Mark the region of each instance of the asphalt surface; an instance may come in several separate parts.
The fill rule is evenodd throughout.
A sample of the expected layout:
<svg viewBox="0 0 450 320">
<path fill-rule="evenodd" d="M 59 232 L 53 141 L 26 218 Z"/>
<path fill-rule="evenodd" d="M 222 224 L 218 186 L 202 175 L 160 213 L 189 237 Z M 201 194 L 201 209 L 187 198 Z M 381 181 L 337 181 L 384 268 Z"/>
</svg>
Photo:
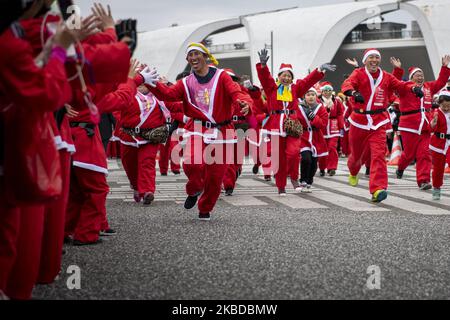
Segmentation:
<svg viewBox="0 0 450 320">
<path fill-rule="evenodd" d="M 103 237 L 104 243 L 83 248 L 66 245 L 61 276 L 51 285 L 36 287 L 32 296 L 37 299 L 284 299 L 450 299 L 450 216 L 445 213 L 450 207 L 443 203 L 436 204 L 427 200 L 417 200 L 418 204 L 436 205 L 444 214 L 437 215 L 412 212 L 408 206 L 401 208 L 380 204 L 381 211 L 356 212 L 326 201 L 319 198 L 307 198 L 324 207 L 304 209 L 282 204 L 269 195 L 277 196 L 273 182 L 263 182 L 262 177 L 252 175 L 248 165 L 240 179 L 244 185 L 262 183 L 253 194 L 252 187 L 238 186 L 233 196 L 220 198 L 210 221 L 198 221 L 196 207 L 190 210 L 183 209 L 184 185 L 185 177 L 157 177 L 158 185 L 162 195 L 149 207 L 129 201 L 132 195 L 122 170 L 118 166 L 110 175 L 109 180 L 113 191 L 107 203 L 110 225 L 119 232 L 113 237 Z M 73 264 L 81 269 L 81 288 L 70 290 L 67 285 L 70 275 L 66 271 Z M 368 268 L 375 265 L 380 269 L 380 289 L 371 289 L 367 286 Z M 262 205 L 233 205 L 233 201 L 239 200 L 240 194 L 252 194 Z M 345 184 L 341 182 L 343 190 L 321 184 L 312 194 L 326 191 L 347 192 Z M 410 188 L 417 188 L 414 183 L 414 173 L 405 172 L 405 179 L 410 178 Z M 288 191 L 292 196 L 304 199 L 309 196 Z M 355 194 L 355 201 L 368 201 Z M 447 188 L 442 198 L 450 196 Z M 346 176 L 346 171 L 338 172 L 341 177 Z M 327 177 L 332 181 L 337 181 L 338 177 Z M 414 200 L 400 195 L 401 199 Z M 341 159 L 340 167 L 346 162 Z"/>
</svg>

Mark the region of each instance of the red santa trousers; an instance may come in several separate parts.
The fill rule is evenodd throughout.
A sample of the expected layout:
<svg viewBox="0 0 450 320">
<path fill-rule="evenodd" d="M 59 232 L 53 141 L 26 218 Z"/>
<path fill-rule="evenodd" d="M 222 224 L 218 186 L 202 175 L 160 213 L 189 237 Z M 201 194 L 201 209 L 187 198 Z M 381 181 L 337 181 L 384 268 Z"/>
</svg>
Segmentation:
<svg viewBox="0 0 450 320">
<path fill-rule="evenodd" d="M 65 218 L 69 194 L 70 180 L 70 153 L 64 150 L 59 151 L 60 156 L 62 179 L 62 193 L 60 198 L 52 203 L 46 206 L 44 218 L 44 226 L 39 274 L 37 282 L 41 284 L 45 284 L 52 283 L 57 275 L 59 274 L 61 267 L 63 241 L 64 239 L 64 234 Z"/>
<path fill-rule="evenodd" d="M 32 206 L 20 206 L 18 217 L 13 218 L 10 222 L 19 223 L 18 228 L 18 235 L 16 243 L 16 256 L 8 277 L 6 288 L 4 291 L 7 296 L 13 299 L 26 300 L 31 298 L 32 291 L 38 277 L 41 252 L 41 247 L 43 231 L 45 205 L 34 205 Z"/>
<path fill-rule="evenodd" d="M 245 154 L 247 149 L 245 140 L 239 140 L 238 144 L 234 144 L 234 162 L 228 165 L 226 171 L 224 175 L 223 184 L 225 190 L 230 189 L 234 189 L 237 179 L 237 171 L 242 170 L 242 166 L 244 159 Z"/>
<path fill-rule="evenodd" d="M 366 161 L 367 154 L 370 153 L 370 168 L 369 189 L 371 194 L 378 190 L 387 189 L 388 182 L 387 167 L 385 159 L 386 147 L 386 134 L 384 126 L 381 127 L 376 130 L 366 130 L 358 128 L 352 125 L 349 132 L 349 143 L 351 151 L 347 164 L 351 175 L 355 176 L 359 173 L 362 163 Z"/>
<path fill-rule="evenodd" d="M 348 131 L 345 131 L 343 137 L 340 137 L 341 146 L 341 150 L 342 154 L 346 155 L 347 157 L 350 154 L 349 143 L 348 135 L 349 137 Z"/>
<path fill-rule="evenodd" d="M 263 141 L 260 146 L 258 146 L 249 143 L 249 154 L 252 158 L 254 163 L 259 166 L 263 165 L 262 166 L 264 175 L 266 176 L 270 176 L 272 172 L 271 165 L 271 145 L 270 141 L 265 142 Z"/>
<path fill-rule="evenodd" d="M 154 193 L 156 188 L 156 157 L 159 146 L 159 144 L 149 144 L 140 145 L 139 148 L 126 145 L 121 145 L 122 155 L 122 163 L 128 178 L 133 189 L 138 191 L 141 196 L 148 192 Z"/>
<path fill-rule="evenodd" d="M 73 166 L 71 169 L 71 175 L 69 199 L 67 209 L 65 228 L 65 236 L 72 235 L 74 240 L 78 240 L 84 242 L 94 242 L 98 240 L 100 230 L 109 229 L 106 217 L 106 198 L 109 191 L 109 187 L 107 183 L 105 174 L 103 173 Z"/>
<path fill-rule="evenodd" d="M 206 145 L 201 136 L 192 136 L 187 138 L 186 145 L 184 152 L 184 156 L 183 169 L 188 179 L 186 186 L 186 194 L 193 195 L 198 192 L 203 192 L 198 202 L 198 208 L 201 213 L 211 212 L 213 209 L 221 192 L 221 187 L 223 179 L 227 166 L 225 159 L 227 153 L 225 144 Z M 209 161 L 205 161 L 204 154 L 210 154 L 216 158 L 217 162 Z M 234 146 L 231 144 L 227 147 L 232 149 Z M 216 148 L 216 152 L 210 151 Z"/>
<path fill-rule="evenodd" d="M 159 163 L 160 172 L 161 174 L 166 173 L 168 173 L 169 165 L 169 161 L 170 163 L 170 167 L 172 172 L 176 171 L 179 172 L 181 167 L 179 161 L 175 162 L 173 158 L 171 157 L 172 151 L 176 148 L 178 144 L 178 140 L 172 139 L 169 136 L 169 140 L 164 144 L 160 144 L 159 150 L 160 154 L 158 163 Z"/>
<path fill-rule="evenodd" d="M 440 189 L 443 184 L 444 177 L 444 173 L 446 161 L 446 155 L 432 151 L 431 150 L 432 162 L 432 182 L 433 188 Z"/>
<path fill-rule="evenodd" d="M 275 136 L 271 135 L 271 150 L 278 150 L 278 157 L 272 157 L 272 168 L 274 171 L 277 189 L 285 189 L 286 185 L 286 180 L 289 173 L 289 175 L 291 180 L 298 181 L 299 177 L 300 153 L 300 138 L 295 138 L 290 136 L 284 137 Z"/>
<path fill-rule="evenodd" d="M 405 131 L 401 132 L 402 139 L 403 151 L 399 160 L 398 166 L 398 170 L 405 170 L 414 159 L 416 159 L 416 180 L 419 187 L 423 183 L 430 181 L 430 175 L 432 163 L 431 159 L 431 155 L 429 147 L 430 142 L 431 138 L 429 132 L 425 132 L 420 135 Z"/>
<path fill-rule="evenodd" d="M 319 169 L 322 170 L 336 170 L 338 165 L 338 153 L 337 148 L 339 137 L 334 137 L 330 138 L 326 138 L 326 140 L 329 156 L 319 157 L 318 163 L 319 161 Z"/>
</svg>

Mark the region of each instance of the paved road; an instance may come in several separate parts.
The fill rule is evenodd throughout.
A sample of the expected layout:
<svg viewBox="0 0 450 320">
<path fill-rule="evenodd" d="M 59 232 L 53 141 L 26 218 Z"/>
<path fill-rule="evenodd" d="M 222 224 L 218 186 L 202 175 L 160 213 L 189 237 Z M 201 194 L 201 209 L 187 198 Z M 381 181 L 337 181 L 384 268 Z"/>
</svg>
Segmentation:
<svg viewBox="0 0 450 320">
<path fill-rule="evenodd" d="M 252 175 L 250 163 L 246 165 L 234 195 L 230 197 L 221 196 L 209 222 L 197 221 L 197 209 L 187 210 L 183 209 L 185 176 L 157 177 L 156 201 L 149 207 L 134 203 L 128 182 L 120 164 L 115 161 L 109 161 L 110 173 L 108 178 L 111 188 L 107 203 L 110 222 L 119 234 L 108 238 L 100 245 L 88 247 L 66 247 L 61 278 L 51 286 L 37 286 L 33 297 L 40 299 L 408 299 L 450 299 L 450 188 L 445 186 L 441 202 L 431 201 L 431 191 L 419 191 L 416 186 L 414 168 L 407 170 L 402 180 L 395 179 L 394 168 L 389 168 L 390 187 L 388 199 L 380 204 L 369 203 L 368 182 L 361 174 L 360 184 L 357 188 L 348 186 L 345 159 L 340 159 L 340 169 L 334 177 L 317 177 L 312 194 L 299 194 L 290 189 L 286 198 L 279 197 L 273 182 L 265 182 L 260 175 Z M 68 290 L 67 285 L 70 275 L 65 271 L 72 265 L 79 266 L 81 273 L 81 289 Z M 373 280 L 367 285 L 369 276 Z"/>
</svg>

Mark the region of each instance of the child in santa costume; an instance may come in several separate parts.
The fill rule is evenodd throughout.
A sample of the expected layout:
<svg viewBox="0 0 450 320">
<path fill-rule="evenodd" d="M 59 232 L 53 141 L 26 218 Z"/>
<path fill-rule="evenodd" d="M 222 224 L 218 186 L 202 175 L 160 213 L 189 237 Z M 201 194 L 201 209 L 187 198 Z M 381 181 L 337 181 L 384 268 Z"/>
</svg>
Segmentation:
<svg viewBox="0 0 450 320">
<path fill-rule="evenodd" d="M 448 151 L 450 143 L 450 91 L 444 90 L 439 93 L 439 109 L 435 112 L 430 124 L 431 128 L 433 132 L 429 148 L 430 148 L 432 156 L 432 170 L 433 200 L 440 200 L 441 192 L 441 186 L 443 185 L 443 181 L 446 159 L 446 155 Z"/>
<path fill-rule="evenodd" d="M 299 155 L 300 143 L 300 138 L 295 136 L 287 135 L 285 130 L 284 123 L 286 117 L 295 120 L 299 120 L 298 98 L 303 96 L 309 89 L 323 77 L 326 70 L 335 71 L 335 66 L 328 64 L 324 64 L 319 68 L 312 71 L 308 76 L 293 83 L 294 74 L 291 64 L 281 64 L 278 74 L 277 80 L 273 79 L 266 64 L 269 58 L 267 54 L 267 50 L 264 49 L 259 52 L 260 62 L 256 66 L 259 79 L 267 97 L 270 113 L 269 118 L 262 129 L 262 133 L 269 135 L 271 140 L 272 162 L 272 167 L 275 173 L 275 177 L 279 195 L 286 196 L 286 180 L 289 173 L 294 190 L 302 191 L 298 181 L 300 157 Z"/>
<path fill-rule="evenodd" d="M 190 43 L 186 51 L 186 59 L 194 72 L 170 87 L 156 81 L 157 77 L 150 83 L 150 90 L 159 99 L 165 101 L 183 101 L 183 107 L 185 115 L 191 118 L 185 126 L 185 132 L 183 136 L 186 140 L 186 147 L 184 155 L 183 169 L 189 179 L 185 189 L 188 196 L 183 206 L 188 210 L 196 205 L 198 197 L 199 220 L 210 220 L 210 215 L 220 194 L 223 179 L 227 166 L 226 161 L 228 156 L 232 156 L 233 146 L 237 141 L 232 121 L 233 110 L 232 104 L 237 102 L 242 109 L 243 115 L 247 115 L 253 105 L 251 98 L 241 90 L 238 84 L 234 82 L 228 74 L 221 69 L 208 66 L 208 57 L 216 66 L 218 62 L 204 45 L 197 43 Z"/>
<path fill-rule="evenodd" d="M 337 151 L 339 137 L 342 135 L 344 127 L 344 120 L 343 116 L 344 112 L 344 108 L 341 101 L 333 95 L 333 88 L 330 82 L 325 82 L 321 84 L 321 91 L 320 100 L 328 114 L 328 122 L 326 127 L 324 136 L 326 140 L 328 151 L 328 156 L 324 157 L 320 157 L 319 163 L 320 173 L 321 177 L 325 175 L 325 168 L 327 171 L 330 176 L 334 176 L 336 172 L 338 163 L 338 149 Z"/>
<path fill-rule="evenodd" d="M 409 82 L 421 87 L 425 95 L 421 98 L 417 97 L 414 93 L 408 91 L 400 95 L 400 120 L 398 128 L 401 133 L 403 150 L 398 164 L 398 168 L 396 172 L 398 178 L 402 178 L 404 170 L 416 159 L 416 178 L 417 184 L 421 190 L 426 190 L 431 189 L 430 179 L 431 165 L 431 156 L 429 152 L 430 136 L 431 130 L 429 124 L 433 115 L 432 104 L 433 96 L 443 88 L 450 75 L 450 68 L 447 67 L 450 60 L 450 56 L 447 55 L 442 58 L 442 65 L 438 80 L 425 82 L 423 70 L 416 67 L 409 67 Z M 391 62 L 395 68 L 393 73 L 398 79 L 402 78 L 403 72 L 400 59 L 391 58 Z"/>
<path fill-rule="evenodd" d="M 348 159 L 348 166 L 350 171 L 349 184 L 355 187 L 358 183 L 358 173 L 362 165 L 363 152 L 366 147 L 370 149 L 370 169 L 369 190 L 372 195 L 372 202 L 380 202 L 387 198 L 387 187 L 388 183 L 387 168 L 385 159 L 386 145 L 386 130 L 385 125 L 390 121 L 386 109 L 389 97 L 392 91 L 403 93 L 414 90 L 415 95 L 423 96 L 421 89 L 412 84 L 399 81 L 391 74 L 386 72 L 379 67 L 381 63 L 381 53 L 375 49 L 366 49 L 362 60 L 365 66 L 354 70 L 342 85 L 342 91 L 345 95 L 354 97 L 355 102 L 354 109 L 349 120 L 351 124 L 349 135 L 349 141 L 351 153 Z"/>
<path fill-rule="evenodd" d="M 314 88 L 310 88 L 305 95 L 303 102 L 299 105 L 300 117 L 300 121 L 303 127 L 303 132 L 301 138 L 300 150 L 301 156 L 301 192 L 310 193 L 314 175 L 316 173 L 319 159 L 324 158 L 328 156 L 328 147 L 324 135 L 328 122 L 329 114 L 323 104 L 317 102 L 317 92 Z"/>
</svg>

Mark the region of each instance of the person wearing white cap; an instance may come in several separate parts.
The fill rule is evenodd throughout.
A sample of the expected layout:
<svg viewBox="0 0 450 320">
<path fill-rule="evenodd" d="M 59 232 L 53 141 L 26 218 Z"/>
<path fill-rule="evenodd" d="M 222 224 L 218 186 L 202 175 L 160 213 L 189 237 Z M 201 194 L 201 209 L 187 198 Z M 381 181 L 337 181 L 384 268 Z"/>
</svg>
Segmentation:
<svg viewBox="0 0 450 320">
<path fill-rule="evenodd" d="M 326 63 L 319 68 L 314 69 L 310 74 L 303 79 L 298 79 L 295 83 L 293 82 L 294 76 L 292 65 L 288 64 L 282 63 L 278 72 L 277 81 L 273 78 L 267 66 L 267 62 L 269 58 L 267 50 L 264 49 L 258 52 L 260 61 L 256 66 L 258 77 L 266 94 L 269 106 L 270 114 L 268 119 L 261 131 L 262 133 L 270 136 L 271 141 L 272 161 L 272 165 L 275 175 L 276 185 L 280 196 L 286 196 L 286 181 L 289 174 L 294 190 L 302 191 L 298 181 L 300 157 L 299 155 L 300 141 L 299 134 L 287 133 L 285 122 L 288 119 L 295 121 L 299 120 L 298 98 L 302 97 L 312 86 L 323 78 L 326 71 L 335 71 L 337 66 Z M 273 156 L 278 155 L 278 160 Z"/>
<path fill-rule="evenodd" d="M 434 114 L 433 118 L 430 123 L 431 128 L 433 132 L 429 148 L 430 148 L 432 156 L 432 164 L 433 168 L 432 170 L 433 200 L 440 200 L 441 192 L 441 187 L 443 184 L 443 180 L 447 153 L 450 145 L 450 91 L 442 90 L 439 95 L 439 109 Z"/>
<path fill-rule="evenodd" d="M 430 136 L 431 129 L 429 125 L 433 115 L 432 105 L 433 97 L 446 83 L 450 75 L 450 69 L 448 66 L 450 59 L 450 55 L 445 55 L 442 59 L 442 67 L 437 81 L 429 81 L 425 82 L 424 73 L 422 69 L 413 66 L 408 69 L 409 73 L 409 82 L 421 87 L 424 94 L 423 98 L 418 98 L 414 93 L 407 91 L 399 94 L 400 102 L 399 107 L 400 113 L 400 117 L 398 129 L 401 132 L 403 151 L 399 160 L 397 172 L 397 178 L 401 179 L 404 171 L 415 158 L 416 160 L 416 178 L 417 184 L 421 190 L 426 190 L 431 189 L 430 179 L 431 167 L 431 156 L 429 152 Z M 391 62 L 394 67 L 393 74 L 400 80 L 403 75 L 403 71 L 400 60 L 392 57 Z"/>
<path fill-rule="evenodd" d="M 387 198 L 387 187 L 388 183 L 387 168 L 385 159 L 386 147 L 386 130 L 385 126 L 390 120 L 386 110 L 391 92 L 396 91 L 400 93 L 413 90 L 416 95 L 423 96 L 421 89 L 413 84 L 401 82 L 393 76 L 380 68 L 381 60 L 381 53 L 376 49 L 366 49 L 362 60 L 364 67 L 355 69 L 342 85 L 342 91 L 345 95 L 353 97 L 355 103 L 353 112 L 349 119 L 350 124 L 349 141 L 351 152 L 347 163 L 350 171 L 349 184 L 355 187 L 358 183 L 358 174 L 362 165 L 362 159 L 366 148 L 370 148 L 370 171 L 369 190 L 372 195 L 372 202 L 380 202 Z"/>
<path fill-rule="evenodd" d="M 188 76 L 178 81 L 172 86 L 164 85 L 156 79 L 149 79 L 148 83 L 150 91 L 159 99 L 165 101 L 183 101 L 184 114 L 191 119 L 186 123 L 183 136 L 186 140 L 183 168 L 188 178 L 186 189 L 187 197 L 184 206 L 187 210 L 194 207 L 199 196 L 198 207 L 200 220 L 210 220 L 210 213 L 213 209 L 220 194 L 223 177 L 227 166 L 224 156 L 226 144 L 238 143 L 232 121 L 233 109 L 233 103 L 238 104 L 242 109 L 242 115 L 248 115 L 253 107 L 252 99 L 245 93 L 241 89 L 224 70 L 208 65 L 208 58 L 216 67 L 218 63 L 205 46 L 199 43 L 190 43 L 186 51 L 186 58 L 193 72 Z M 206 159 L 211 153 L 214 159 Z"/>
</svg>

